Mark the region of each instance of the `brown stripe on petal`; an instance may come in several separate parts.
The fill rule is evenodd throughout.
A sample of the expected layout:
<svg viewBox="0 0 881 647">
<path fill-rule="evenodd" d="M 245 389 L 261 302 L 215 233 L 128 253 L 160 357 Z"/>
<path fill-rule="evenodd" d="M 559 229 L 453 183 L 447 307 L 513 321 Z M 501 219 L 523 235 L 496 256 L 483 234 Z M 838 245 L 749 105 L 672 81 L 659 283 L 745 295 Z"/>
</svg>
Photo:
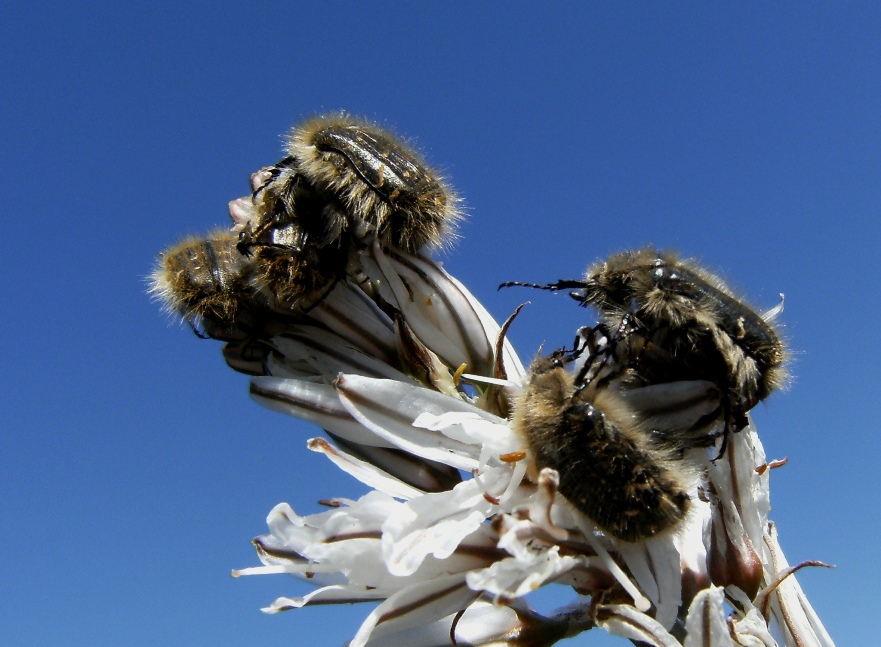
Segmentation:
<svg viewBox="0 0 881 647">
<path fill-rule="evenodd" d="M 444 413 L 469 412 L 492 422 L 504 421 L 462 400 L 417 385 L 353 375 L 339 375 L 333 384 L 343 405 L 353 413 L 353 417 L 378 436 L 406 451 L 431 460 L 435 460 L 467 472 L 478 466 L 477 456 L 479 451 L 477 446 L 413 424 L 417 417 L 423 413 L 438 415 Z"/>
<path fill-rule="evenodd" d="M 424 597 L 415 600 L 409 604 L 399 606 L 392 611 L 382 615 L 377 619 L 376 626 L 403 616 L 415 610 L 428 605 L 436 601 L 448 596 L 457 591 L 468 588 L 464 581 Z M 475 598 L 480 594 L 474 591 Z"/>
<path fill-rule="evenodd" d="M 374 531 L 365 531 L 349 533 L 343 533 L 325 538 L 322 543 L 329 544 L 352 540 L 368 539 L 373 540 L 380 540 L 382 537 L 382 533 L 378 530 Z"/>
<path fill-rule="evenodd" d="M 458 335 L 465 346 L 466 354 L 469 360 L 467 364 L 472 367 L 471 372 L 484 375 L 488 375 L 492 369 L 493 350 L 489 340 L 483 334 L 479 341 L 481 349 L 474 344 L 476 340 L 470 327 L 466 325 L 462 315 L 467 314 L 482 332 L 484 329 L 476 312 L 470 307 L 470 303 L 461 293 L 456 285 L 446 277 L 439 268 L 433 265 L 429 266 L 436 271 L 429 273 L 418 259 L 389 249 L 385 252 L 397 262 L 416 274 L 424 283 L 433 289 L 433 296 L 441 300 L 451 314 L 455 315 L 450 323 L 455 326 Z M 462 304 L 454 304 L 449 295 L 450 289 L 458 292 L 462 298 Z M 443 285 L 434 278 L 438 276 L 445 280 Z M 400 277 L 403 282 L 405 277 Z"/>
<path fill-rule="evenodd" d="M 770 566 L 776 575 L 773 581 L 756 597 L 756 605 L 767 619 L 772 596 L 776 596 L 780 611 L 781 617 L 777 617 L 778 622 L 783 625 L 792 637 L 797 647 L 820 644 L 814 628 L 806 610 L 811 608 L 806 599 L 798 594 L 798 584 L 789 594 L 779 590 L 786 579 L 796 571 L 805 566 L 821 566 L 829 568 L 835 567 L 824 563 L 812 561 L 801 563 L 794 567 L 784 566 L 786 562 L 785 557 L 782 553 L 777 538 L 776 524 L 769 522 L 768 530 L 763 539 L 770 552 L 771 560 Z M 812 634 L 808 636 L 802 634 L 799 630 L 800 625 Z M 787 599 L 795 602 L 795 608 L 791 609 Z M 801 623 L 796 619 L 795 615 L 801 615 Z"/>
<path fill-rule="evenodd" d="M 703 605 L 701 620 L 702 620 L 702 627 L 704 640 L 704 644 L 708 647 L 713 647 L 709 644 L 712 628 L 712 622 L 713 618 L 711 605 L 705 602 Z"/>
<path fill-rule="evenodd" d="M 327 299 L 317 306 L 312 314 L 314 319 L 334 330 L 350 343 L 367 354 L 387 363 L 393 364 L 396 360 L 396 350 L 394 346 L 394 337 L 391 331 L 391 322 L 387 321 L 389 337 L 385 338 L 375 335 L 370 326 L 365 326 L 363 321 L 357 321 L 353 320 L 351 311 L 339 308 L 332 299 Z M 386 324 L 387 317 L 384 313 L 378 312 L 376 318 L 380 323 L 379 329 Z M 366 303 L 367 297 L 359 289 L 357 291 Z M 378 311 L 377 306 L 370 300 L 371 309 Z"/>
<path fill-rule="evenodd" d="M 325 430 L 337 445 L 352 455 L 373 465 L 409 485 L 425 492 L 439 492 L 449 490 L 462 481 L 461 473 L 457 469 L 441 463 L 420 458 L 408 452 L 397 448 L 375 447 L 348 441 L 330 431 Z"/>
<path fill-rule="evenodd" d="M 340 408 L 334 408 L 317 406 L 314 399 L 304 399 L 293 397 L 293 395 L 272 389 L 263 388 L 256 380 L 252 380 L 250 387 L 250 393 L 254 396 L 282 403 L 287 405 L 305 409 L 326 417 L 343 421 L 354 422 L 350 415 Z"/>
<path fill-rule="evenodd" d="M 357 353 L 347 352 L 352 351 L 345 339 L 339 338 L 336 344 L 322 342 L 314 336 L 310 336 L 307 332 L 288 332 L 280 337 L 296 341 L 338 362 L 339 366 L 335 372 L 349 372 L 372 377 L 392 377 L 391 371 L 398 372 L 395 368 L 384 373 L 378 370 L 377 360 L 361 352 Z M 360 354 L 364 359 L 360 361 L 356 356 Z M 295 361 L 301 358 L 290 358 Z"/>
<path fill-rule="evenodd" d="M 228 366 L 236 371 L 247 375 L 256 376 L 266 375 L 265 361 L 270 351 L 269 347 L 256 340 L 249 339 L 243 342 L 231 342 L 226 344 L 222 350 L 224 358 Z"/>
<path fill-rule="evenodd" d="M 397 408 L 363 396 L 358 391 L 350 389 L 344 376 L 340 375 L 333 383 L 338 392 L 342 393 L 349 400 L 360 407 L 367 408 L 377 413 L 385 416 L 403 425 L 410 426 L 412 422 L 412 418 L 406 415 L 402 415 Z"/>
<path fill-rule="evenodd" d="M 307 563 L 309 560 L 299 553 L 293 550 L 270 547 L 265 544 L 262 537 L 257 537 L 252 542 L 256 549 L 258 556 L 263 556 L 298 563 Z"/>
<path fill-rule="evenodd" d="M 492 564 L 510 556 L 508 552 L 504 550 L 487 546 L 468 544 L 467 540 L 460 543 L 454 551 L 454 555 L 477 558 L 482 561 L 488 564 Z"/>
<path fill-rule="evenodd" d="M 660 647 L 681 647 L 680 643 L 652 618 L 626 605 L 602 605 L 597 605 L 594 617 L 597 623 L 616 622 L 626 625 L 636 632 L 642 633 L 646 641 Z M 632 639 L 634 636 L 626 636 Z"/>
</svg>

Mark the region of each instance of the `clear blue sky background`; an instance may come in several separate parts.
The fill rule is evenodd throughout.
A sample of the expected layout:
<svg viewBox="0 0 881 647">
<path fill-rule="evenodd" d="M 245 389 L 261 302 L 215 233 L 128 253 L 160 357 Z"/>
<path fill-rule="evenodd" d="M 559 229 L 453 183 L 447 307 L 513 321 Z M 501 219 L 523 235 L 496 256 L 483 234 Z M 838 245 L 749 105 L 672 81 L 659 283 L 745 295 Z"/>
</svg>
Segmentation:
<svg viewBox="0 0 881 647">
<path fill-rule="evenodd" d="M 361 488 L 303 445 L 318 429 L 257 407 L 247 396 L 248 379 L 225 368 L 218 343 L 199 340 L 161 314 L 143 290 L 156 253 L 180 237 L 227 224 L 226 202 L 247 192 L 249 173 L 281 157 L 281 133 L 310 114 L 342 109 L 377 120 L 417 140 L 432 163 L 445 170 L 467 202 L 470 217 L 445 264 L 502 320 L 523 298 L 532 300 L 511 335 L 526 360 L 542 344 L 567 344 L 589 315 L 562 295 L 495 289 L 505 279 L 545 281 L 578 276 L 593 259 L 650 242 L 701 258 L 764 310 L 786 292 L 785 333 L 794 352 L 793 384 L 754 413 L 769 455 L 791 460 L 771 478 L 773 510 L 789 560 L 824 559 L 838 569 L 803 571 L 799 579 L 838 645 L 874 644 L 881 607 L 879 556 L 879 260 L 881 191 L 881 11 L 876 3 L 758 3 L 531 4 L 408 4 L 403 3 L 275 4 L 33 3 L 8 4 L 0 28 L 0 181 L 4 227 L 0 487 L 0 645 L 341 645 L 370 609 L 308 609 L 268 618 L 257 610 L 281 594 L 303 594 L 308 588 L 284 576 L 231 579 L 230 569 L 258 563 L 248 540 L 265 531 L 265 514 L 286 499 L 302 512 L 316 511 L 319 497 L 359 495 Z M 606 644 L 590 633 L 580 643 Z"/>
</svg>

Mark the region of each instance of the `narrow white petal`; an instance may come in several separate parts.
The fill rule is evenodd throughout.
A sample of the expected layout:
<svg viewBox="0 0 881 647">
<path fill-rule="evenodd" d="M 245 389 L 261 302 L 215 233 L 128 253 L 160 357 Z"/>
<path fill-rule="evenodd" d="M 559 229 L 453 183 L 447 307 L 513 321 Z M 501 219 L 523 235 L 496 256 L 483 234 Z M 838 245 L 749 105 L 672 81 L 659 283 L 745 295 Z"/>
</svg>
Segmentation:
<svg viewBox="0 0 881 647">
<path fill-rule="evenodd" d="M 493 507 L 473 479 L 459 484 L 451 491 L 423 495 L 406 503 L 396 510 L 383 524 L 383 555 L 390 572 L 396 575 L 408 575 L 416 571 L 429 554 L 442 560 L 451 555 L 465 538 L 475 533 L 487 534 L 489 528 L 483 523 L 491 514 Z"/>
<path fill-rule="evenodd" d="M 730 636 L 724 606 L 724 589 L 717 587 L 712 587 L 698 593 L 692 602 L 686 620 L 686 638 L 683 647 L 734 647 Z"/>
<path fill-rule="evenodd" d="M 450 614 L 466 608 L 477 595 L 466 586 L 462 573 L 444 577 L 440 577 L 430 581 L 419 582 L 408 587 L 391 596 L 369 615 L 350 644 L 351 647 L 363 647 L 374 632 L 379 636 L 403 631 L 415 627 L 432 623 Z"/>
<path fill-rule="evenodd" d="M 518 643 L 516 631 L 520 628 L 521 623 L 515 611 L 509 607 L 493 605 L 477 600 L 462 614 L 452 614 L 429 625 L 378 636 L 371 636 L 365 647 L 452 647 L 451 634 L 454 630 L 456 643 L 461 646 L 478 647 L 482 645 L 491 645 L 495 647 L 515 647 Z M 512 636 L 512 642 L 506 641 L 505 636 Z"/>
<path fill-rule="evenodd" d="M 426 412 L 419 415 L 413 422 L 414 426 L 440 432 L 449 437 L 467 444 L 480 444 L 495 457 L 523 449 L 523 441 L 512 429 L 507 421 L 476 409 L 466 412 L 450 412 L 439 415 Z"/>
<path fill-rule="evenodd" d="M 676 547 L 674 533 L 666 533 L 637 544 L 622 542 L 618 543 L 618 550 L 640 588 L 655 607 L 654 618 L 663 626 L 669 630 L 675 623 L 682 600 L 681 589 L 682 580 L 680 555 Z"/>
<path fill-rule="evenodd" d="M 341 402 L 333 385 L 299 380 L 271 377 L 256 377 L 251 380 L 250 394 L 253 399 L 264 407 L 311 422 L 334 433 L 351 442 L 371 446 L 394 447 L 394 444 L 382 439 L 354 419 Z"/>
<path fill-rule="evenodd" d="M 769 493 L 769 470 L 760 475 L 754 469 L 765 462 L 765 453 L 751 421 L 749 426 L 738 433 L 730 434 L 726 451 L 723 457 L 710 466 L 709 477 L 725 510 L 731 542 L 740 548 L 743 544 L 741 537 L 744 532 L 756 549 L 761 551 L 762 541 L 770 510 Z"/>
<path fill-rule="evenodd" d="M 651 605 L 650 601 L 612 558 L 608 551 L 596 533 L 596 529 L 592 521 L 576 512 L 575 517 L 586 539 L 609 572 L 632 598 L 635 609 L 643 612 L 649 610 Z"/>
<path fill-rule="evenodd" d="M 512 557 L 498 561 L 485 569 L 468 573 L 467 582 L 472 589 L 485 591 L 504 598 L 517 598 L 536 590 L 546 583 L 554 580 L 562 575 L 587 563 L 583 557 L 560 556 L 558 546 L 554 546 L 540 552 L 533 549 L 533 553 L 527 561 L 520 557 Z"/>
<path fill-rule="evenodd" d="M 395 362 L 397 355 L 393 322 L 363 291 L 346 280 L 338 283 L 327 297 L 309 312 L 309 318 L 319 322 L 367 354 L 391 364 Z"/>
<path fill-rule="evenodd" d="M 631 389 L 619 389 L 618 393 L 623 400 L 628 403 L 633 411 L 639 412 L 643 424 L 660 433 L 691 428 L 698 424 L 701 419 L 720 410 L 721 392 L 714 383 L 704 380 L 691 380 L 657 384 Z"/>
<path fill-rule="evenodd" d="M 657 647 L 682 647 L 680 643 L 662 626 L 652 618 L 628 605 L 599 605 L 596 610 L 597 624 L 608 632 L 631 640 L 638 641 Z"/>
<path fill-rule="evenodd" d="M 321 588 L 302 597 L 293 598 L 283 597 L 278 598 L 268 607 L 261 609 L 264 613 L 272 614 L 303 607 L 330 604 L 347 604 L 374 601 L 382 598 L 374 591 L 362 589 L 357 591 L 353 587 L 343 586 L 329 586 Z"/>
<path fill-rule="evenodd" d="M 324 454 L 336 465 L 342 470 L 372 488 L 396 498 L 411 499 L 420 495 L 421 491 L 398 480 L 379 470 L 375 467 L 348 454 L 339 448 L 334 447 L 322 438 L 313 438 L 308 441 L 308 448 L 313 451 Z"/>
<path fill-rule="evenodd" d="M 236 569 L 232 571 L 232 576 L 236 578 L 245 576 L 275 574 L 290 574 L 290 571 L 287 567 L 278 565 L 280 566 L 273 566 L 251 567 L 240 569 Z"/>
<path fill-rule="evenodd" d="M 499 606 L 477 599 L 462 613 L 452 614 L 429 625 L 381 636 L 374 636 L 366 643 L 366 647 L 450 647 L 454 645 L 474 647 L 523 647 L 528 644 L 548 644 L 567 635 L 572 635 L 589 628 L 591 624 L 589 619 L 578 628 L 574 619 L 585 616 L 583 609 L 567 611 L 561 617 L 543 618 L 525 605 L 513 603 L 509 606 Z"/>
<path fill-rule="evenodd" d="M 502 379 L 466 373 L 461 374 L 461 379 L 472 381 L 472 382 L 483 383 L 512 389 L 519 388 L 521 383 L 515 382 L 509 379 Z"/>
<path fill-rule="evenodd" d="M 492 366 L 494 340 L 489 338 L 483 324 L 459 288 L 441 268 L 428 260 L 391 251 L 387 255 L 375 244 L 369 257 L 363 256 L 365 273 L 379 283 L 379 288 L 385 299 L 396 305 L 418 338 L 450 366 L 468 365 L 471 372 L 490 374 Z"/>
<path fill-rule="evenodd" d="M 659 589 L 659 598 L 654 602 L 656 609 L 654 616 L 659 623 L 666 628 L 671 628 L 676 620 L 679 608 L 682 603 L 682 585 L 681 556 L 677 547 L 674 533 L 669 533 L 646 540 L 646 546 L 650 565 Z"/>
<path fill-rule="evenodd" d="M 500 326 L 485 308 L 480 301 L 476 299 L 465 286 L 452 275 L 447 275 L 450 281 L 457 286 L 463 296 L 467 299 L 483 326 L 488 339 L 496 340 L 501 330 Z M 506 337 L 502 345 L 502 358 L 504 367 L 509 379 L 519 383 L 523 381 L 526 375 L 526 370 L 515 350 Z"/>
<path fill-rule="evenodd" d="M 791 575 L 783 580 L 770 595 L 772 612 L 780 627 L 787 647 L 799 645 L 815 645 L 819 647 L 834 647 L 834 643 L 808 601 L 795 576 Z M 770 534 L 766 534 L 765 541 L 771 555 L 770 570 L 774 573 L 783 572 L 789 565 L 777 541 L 775 528 L 772 523 Z"/>
<path fill-rule="evenodd" d="M 449 438 L 442 434 L 414 427 L 413 423 L 420 414 L 428 412 L 437 415 L 450 411 L 470 412 L 475 411 L 484 416 L 490 415 L 465 402 L 425 388 L 389 380 L 381 380 L 349 375 L 337 378 L 336 387 L 341 401 L 354 418 L 378 436 L 406 451 L 423 458 L 444 463 L 465 471 L 470 471 L 479 467 L 479 446 L 466 444 Z"/>
<path fill-rule="evenodd" d="M 647 547 L 645 543 L 635 543 L 620 542 L 617 548 L 624 562 L 643 593 L 653 604 L 658 605 L 660 601 L 660 592 L 656 577 L 649 562 Z M 679 561 L 677 554 L 674 561 L 677 566 Z"/>
<path fill-rule="evenodd" d="M 324 377 L 329 383 L 341 372 L 413 382 L 411 378 L 392 367 L 385 361 L 378 359 L 354 347 L 336 334 L 315 326 L 297 325 L 288 327 L 284 334 L 274 337 L 272 341 L 276 352 L 271 354 L 267 363 L 271 375 L 279 377 L 307 378 L 312 377 Z"/>
<path fill-rule="evenodd" d="M 451 489 L 463 480 L 461 472 L 447 465 L 425 460 L 395 448 L 369 446 L 350 442 L 328 431 L 328 435 L 337 447 L 394 478 L 422 492 L 437 492 Z"/>
<path fill-rule="evenodd" d="M 728 587 L 727 594 L 733 598 L 744 612 L 737 611 L 733 614 L 733 621 L 731 625 L 732 635 L 735 643 L 744 647 L 778 647 L 778 643 L 771 634 L 767 622 L 760 612 L 753 605 L 751 600 L 737 587 Z"/>
</svg>

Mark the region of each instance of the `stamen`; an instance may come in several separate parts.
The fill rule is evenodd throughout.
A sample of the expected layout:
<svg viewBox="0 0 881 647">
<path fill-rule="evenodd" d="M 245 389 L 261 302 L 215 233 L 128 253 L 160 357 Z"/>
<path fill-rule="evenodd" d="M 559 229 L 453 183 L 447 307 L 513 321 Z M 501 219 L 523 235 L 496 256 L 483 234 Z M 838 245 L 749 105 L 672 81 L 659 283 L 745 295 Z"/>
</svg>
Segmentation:
<svg viewBox="0 0 881 647">
<path fill-rule="evenodd" d="M 506 379 L 501 379 L 466 373 L 461 373 L 460 377 L 471 382 L 477 382 L 509 388 L 515 388 L 519 387 L 519 383 Z"/>
</svg>

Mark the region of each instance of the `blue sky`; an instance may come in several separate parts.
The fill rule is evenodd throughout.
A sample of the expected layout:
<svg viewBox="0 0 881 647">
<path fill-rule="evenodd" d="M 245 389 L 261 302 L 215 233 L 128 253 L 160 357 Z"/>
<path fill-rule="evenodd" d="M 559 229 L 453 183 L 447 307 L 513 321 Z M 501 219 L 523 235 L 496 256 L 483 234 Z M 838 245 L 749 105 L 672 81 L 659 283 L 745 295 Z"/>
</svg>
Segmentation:
<svg viewBox="0 0 881 647">
<path fill-rule="evenodd" d="M 0 485 L 0 645 L 160 645 L 341 644 L 353 634 L 368 608 L 308 609 L 267 618 L 257 610 L 279 595 L 304 594 L 308 588 L 284 576 L 231 579 L 229 570 L 258 563 L 249 539 L 265 531 L 264 516 L 280 500 L 311 513 L 319 498 L 359 495 L 361 487 L 304 446 L 318 429 L 257 407 L 247 396 L 248 379 L 225 368 L 218 345 L 168 320 L 145 294 L 144 279 L 158 252 L 184 235 L 227 224 L 226 202 L 247 192 L 249 173 L 281 157 L 281 133 L 311 114 L 342 109 L 377 120 L 414 139 L 464 197 L 470 215 L 444 265 L 468 285 L 500 321 L 525 297 L 532 300 L 510 335 L 526 361 L 542 344 L 567 344 L 588 315 L 563 295 L 495 290 L 503 280 L 548 281 L 579 276 L 594 259 L 651 242 L 699 258 L 764 310 L 786 293 L 785 333 L 793 352 L 792 385 L 753 414 L 770 457 L 790 457 L 772 476 L 772 512 L 789 560 L 822 559 L 838 569 L 802 571 L 800 581 L 837 644 L 871 644 L 879 603 L 879 438 L 878 250 L 881 243 L 881 11 L 876 4 L 565 4 L 406 4 L 401 2 L 275 6 L 130 3 L 35 4 L 7 6 L 0 29 L 0 171 L 6 231 L 2 261 L 3 283 Z M 578 640 L 585 644 L 622 644 L 591 633 Z"/>
</svg>

